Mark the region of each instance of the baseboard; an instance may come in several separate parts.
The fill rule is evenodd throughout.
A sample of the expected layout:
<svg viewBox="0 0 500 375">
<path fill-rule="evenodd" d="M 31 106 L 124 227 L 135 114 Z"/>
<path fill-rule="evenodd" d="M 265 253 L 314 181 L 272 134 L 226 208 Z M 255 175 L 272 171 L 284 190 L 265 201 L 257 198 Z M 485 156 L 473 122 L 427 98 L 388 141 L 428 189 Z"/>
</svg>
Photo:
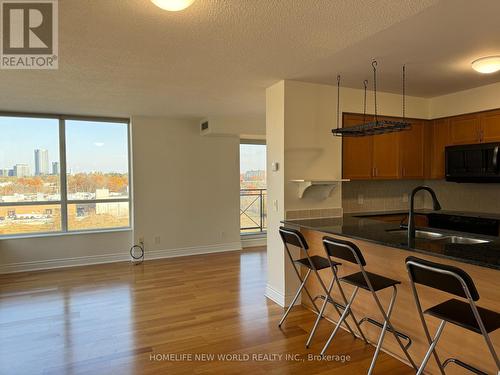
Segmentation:
<svg viewBox="0 0 500 375">
<path fill-rule="evenodd" d="M 61 268 L 79 266 L 129 261 L 131 256 L 127 253 L 112 254 L 89 256 L 77 257 L 39 261 L 15 263 L 0 265 L 0 274 L 14 273 L 21 272 L 44 270 Z M 146 248 L 145 255 L 145 260 L 147 260 L 204 254 L 242 250 L 241 242 L 234 242 L 232 243 L 171 249 L 148 251 Z"/>
<path fill-rule="evenodd" d="M 117 254 L 111 254 L 79 257 L 55 259 L 41 261 L 23 262 L 0 265 L 0 274 L 45 270 L 69 267 L 88 265 L 111 263 L 130 260 L 130 255 L 127 253 L 119 253 Z"/>
<path fill-rule="evenodd" d="M 267 236 L 242 236 L 241 239 L 242 247 L 245 248 L 262 246 L 266 246 L 267 242 Z"/>
<path fill-rule="evenodd" d="M 293 299 L 294 295 L 285 295 L 268 284 L 266 286 L 265 296 L 282 307 L 288 307 L 291 303 Z M 299 297 L 296 302 L 295 305 L 300 305 L 301 303 L 301 298 Z"/>
<path fill-rule="evenodd" d="M 177 257 L 196 255 L 215 253 L 233 251 L 237 251 L 242 250 L 242 246 L 241 242 L 235 242 L 231 243 L 223 244 L 200 246 L 173 249 L 157 250 L 145 251 L 145 259 L 147 260 L 168 258 Z"/>
</svg>

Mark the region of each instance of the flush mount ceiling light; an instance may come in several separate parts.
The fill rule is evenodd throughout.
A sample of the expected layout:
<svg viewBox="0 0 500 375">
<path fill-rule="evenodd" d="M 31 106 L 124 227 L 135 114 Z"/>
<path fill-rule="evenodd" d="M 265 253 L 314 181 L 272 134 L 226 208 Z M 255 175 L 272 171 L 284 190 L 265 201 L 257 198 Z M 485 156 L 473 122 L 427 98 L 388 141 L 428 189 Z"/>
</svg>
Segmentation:
<svg viewBox="0 0 500 375">
<path fill-rule="evenodd" d="M 155 5 L 165 10 L 170 11 L 180 11 L 185 9 L 191 5 L 195 0 L 151 0 Z"/>
<path fill-rule="evenodd" d="M 472 62 L 472 68 L 478 72 L 487 74 L 496 72 L 500 70 L 500 56 L 491 56 L 487 57 L 484 57 L 476 60 Z"/>
</svg>

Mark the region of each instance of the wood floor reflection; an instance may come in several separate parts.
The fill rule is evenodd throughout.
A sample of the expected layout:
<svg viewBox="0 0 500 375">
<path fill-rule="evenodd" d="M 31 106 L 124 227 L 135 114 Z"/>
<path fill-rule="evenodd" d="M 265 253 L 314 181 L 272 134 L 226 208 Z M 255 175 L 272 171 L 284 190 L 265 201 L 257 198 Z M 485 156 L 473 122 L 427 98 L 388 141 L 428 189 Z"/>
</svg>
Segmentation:
<svg viewBox="0 0 500 375">
<path fill-rule="evenodd" d="M 294 309 L 281 330 L 276 326 L 284 310 L 264 297 L 266 278 L 266 253 L 264 248 L 243 251 L 149 261 L 137 266 L 126 263 L 118 263 L 39 272 L 0 275 L 0 374 L 199 374 L 331 374 L 365 374 L 374 349 L 342 331 L 329 350 L 329 354 L 350 355 L 349 361 L 330 361 L 308 360 L 308 355 L 318 354 L 333 326 L 327 322 L 322 323 L 311 349 L 306 350 L 304 344 L 315 317 L 311 312 L 300 307 Z M 380 374 L 411 374 L 410 368 L 382 352 L 374 372 Z"/>
</svg>

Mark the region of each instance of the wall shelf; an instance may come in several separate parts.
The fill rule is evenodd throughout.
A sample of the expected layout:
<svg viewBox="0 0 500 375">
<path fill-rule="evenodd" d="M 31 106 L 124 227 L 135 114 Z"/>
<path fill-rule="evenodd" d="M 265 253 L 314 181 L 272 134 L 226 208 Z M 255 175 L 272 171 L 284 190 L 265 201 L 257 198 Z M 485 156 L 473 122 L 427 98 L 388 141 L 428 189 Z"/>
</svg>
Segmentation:
<svg viewBox="0 0 500 375">
<path fill-rule="evenodd" d="M 321 180 L 311 179 L 307 180 L 301 179 L 295 179 L 289 181 L 298 185 L 298 197 L 302 199 L 306 191 L 317 191 L 321 198 L 324 199 L 328 198 L 333 190 L 339 183 L 351 181 L 349 179 L 329 180 Z"/>
</svg>

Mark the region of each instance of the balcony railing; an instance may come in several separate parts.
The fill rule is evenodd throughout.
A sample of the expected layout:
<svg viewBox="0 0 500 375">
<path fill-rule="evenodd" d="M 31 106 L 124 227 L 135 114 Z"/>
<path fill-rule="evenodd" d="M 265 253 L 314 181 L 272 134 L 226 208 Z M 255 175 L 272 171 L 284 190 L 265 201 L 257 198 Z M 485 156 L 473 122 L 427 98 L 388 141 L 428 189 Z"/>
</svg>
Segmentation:
<svg viewBox="0 0 500 375">
<path fill-rule="evenodd" d="M 265 233 L 267 225 L 267 189 L 240 189 L 240 232 L 243 234 L 250 234 Z"/>
</svg>

